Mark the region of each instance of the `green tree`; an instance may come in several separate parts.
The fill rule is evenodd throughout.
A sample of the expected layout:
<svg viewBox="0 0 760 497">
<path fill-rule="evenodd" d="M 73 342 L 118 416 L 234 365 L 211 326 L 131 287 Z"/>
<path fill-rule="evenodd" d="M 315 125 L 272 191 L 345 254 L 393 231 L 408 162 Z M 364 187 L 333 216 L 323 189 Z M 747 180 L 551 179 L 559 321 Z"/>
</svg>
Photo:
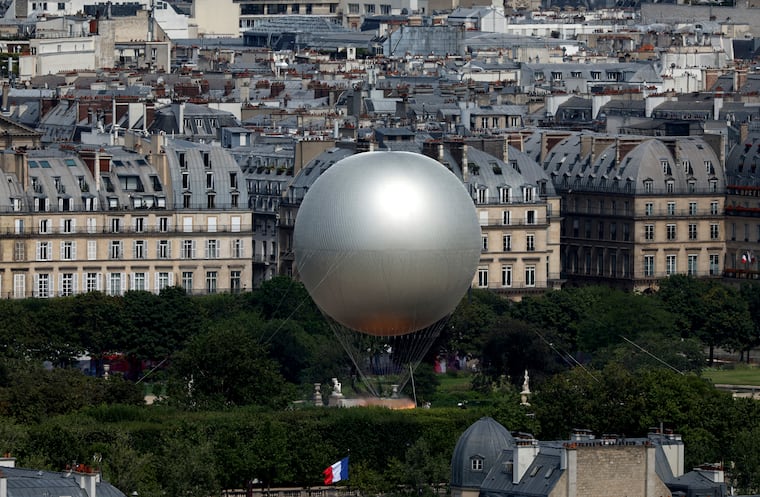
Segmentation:
<svg viewBox="0 0 760 497">
<path fill-rule="evenodd" d="M 485 339 L 482 350 L 478 351 L 481 372 L 491 382 L 496 381 L 502 376 L 507 376 L 512 385 L 522 385 L 525 371 L 529 371 L 531 376 L 539 381 L 544 377 L 559 371 L 560 367 L 557 361 L 561 360 L 540 332 L 531 326 L 519 320 L 504 316 L 497 318 L 493 324 L 484 332 Z"/>
<path fill-rule="evenodd" d="M 219 494 L 221 490 L 218 480 L 217 464 L 207 430 L 194 426 L 187 426 L 173 433 L 165 432 L 161 442 L 160 453 L 156 462 L 160 477 L 159 482 L 165 495 L 181 497 L 206 497 Z"/>
<path fill-rule="evenodd" d="M 271 407 L 284 407 L 293 397 L 293 387 L 285 382 L 279 371 L 279 365 L 268 357 L 267 349 L 246 331 L 229 322 L 218 323 L 207 331 L 194 336 L 183 350 L 174 356 L 170 369 L 171 379 L 169 387 L 169 394 L 173 401 L 190 408 L 207 409 L 254 404 Z"/>
<path fill-rule="evenodd" d="M 737 291 L 730 287 L 725 286 L 719 283 L 713 283 L 710 287 L 700 298 L 700 303 L 705 315 L 705 319 L 697 331 L 699 337 L 709 348 L 709 364 L 713 364 L 715 347 L 723 347 L 733 351 L 744 350 L 747 344 L 752 342 L 754 338 L 753 333 L 754 328 L 746 301 L 740 298 Z"/>
<path fill-rule="evenodd" d="M 677 328 L 674 322 L 672 315 L 665 310 L 658 300 L 645 295 L 625 293 L 617 290 L 610 290 L 605 297 L 598 299 L 594 312 L 586 315 L 579 324 L 578 344 L 581 350 L 592 353 L 600 349 L 629 340 L 636 341 L 639 336 L 653 331 L 665 337 L 671 337 L 677 335 Z"/>
<path fill-rule="evenodd" d="M 740 288 L 740 294 L 742 298 L 747 304 L 748 309 L 753 326 L 753 328 L 742 352 L 742 357 L 744 357 L 749 364 L 750 360 L 750 350 L 760 344 L 760 284 L 754 283 L 744 283 Z"/>
</svg>

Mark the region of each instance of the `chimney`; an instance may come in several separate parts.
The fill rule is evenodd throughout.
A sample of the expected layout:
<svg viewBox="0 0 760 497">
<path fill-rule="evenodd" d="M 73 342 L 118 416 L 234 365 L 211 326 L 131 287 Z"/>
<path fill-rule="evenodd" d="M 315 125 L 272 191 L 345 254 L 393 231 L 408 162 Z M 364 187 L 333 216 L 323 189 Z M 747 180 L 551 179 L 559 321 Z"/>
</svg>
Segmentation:
<svg viewBox="0 0 760 497">
<path fill-rule="evenodd" d="M 713 120 L 719 120 L 720 115 L 720 111 L 721 111 L 724 104 L 724 98 L 722 93 L 716 93 L 713 102 Z"/>
<path fill-rule="evenodd" d="M 706 478 L 715 483 L 725 483 L 723 467 L 718 464 L 707 464 L 695 468 L 695 471 Z"/>
<path fill-rule="evenodd" d="M 2 94 L 2 111 L 4 115 L 10 115 L 9 102 L 9 94 L 10 88 L 9 84 L 4 84 Z"/>
<path fill-rule="evenodd" d="M 469 167 L 467 155 L 467 144 L 461 138 L 456 140 L 452 140 L 448 142 L 450 153 L 452 154 L 454 161 L 458 163 L 462 172 L 462 181 L 466 183 L 469 181 Z"/>
<path fill-rule="evenodd" d="M 4 467 L 9 468 L 15 468 L 15 463 L 16 459 L 15 458 L 10 456 L 11 455 L 7 453 L 2 457 L 0 457 L 0 468 Z"/>
<path fill-rule="evenodd" d="M 516 438 L 516 446 L 513 450 L 513 484 L 518 484 L 535 459 L 539 452 L 538 442 L 529 434 L 519 434 Z"/>
<path fill-rule="evenodd" d="M 77 465 L 74 476 L 78 484 L 85 492 L 90 497 L 97 497 L 97 484 L 100 480 L 100 475 L 98 471 L 86 465 Z"/>
<path fill-rule="evenodd" d="M 509 137 L 505 135 L 503 138 L 504 140 L 503 142 L 502 159 L 505 164 L 509 164 Z"/>
<path fill-rule="evenodd" d="M 584 441 L 589 441 L 595 438 L 591 430 L 585 429 L 574 429 L 571 435 L 571 439 L 573 442 Z"/>
<path fill-rule="evenodd" d="M 7 478 L 4 473 L 0 470 L 0 497 L 8 497 L 8 493 Z"/>
</svg>

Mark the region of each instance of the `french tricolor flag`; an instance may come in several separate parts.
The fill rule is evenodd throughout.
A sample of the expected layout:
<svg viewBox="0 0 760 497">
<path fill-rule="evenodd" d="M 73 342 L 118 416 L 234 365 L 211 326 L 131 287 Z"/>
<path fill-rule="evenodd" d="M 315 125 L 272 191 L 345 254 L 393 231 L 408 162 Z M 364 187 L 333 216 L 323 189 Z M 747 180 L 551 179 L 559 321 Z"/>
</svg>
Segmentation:
<svg viewBox="0 0 760 497">
<path fill-rule="evenodd" d="M 348 479 L 349 471 L 348 467 L 349 463 L 349 458 L 345 457 L 324 470 L 323 472 L 325 485 L 329 485 L 340 481 Z"/>
</svg>

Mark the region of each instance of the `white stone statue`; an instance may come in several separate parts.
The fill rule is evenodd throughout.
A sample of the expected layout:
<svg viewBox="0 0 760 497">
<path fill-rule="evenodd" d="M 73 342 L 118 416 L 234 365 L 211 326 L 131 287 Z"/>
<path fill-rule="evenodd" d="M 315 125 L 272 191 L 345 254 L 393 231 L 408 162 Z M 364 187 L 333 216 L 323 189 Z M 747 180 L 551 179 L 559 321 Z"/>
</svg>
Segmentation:
<svg viewBox="0 0 760 497">
<path fill-rule="evenodd" d="M 338 380 L 338 378 L 332 378 L 333 384 L 333 390 L 332 395 L 337 396 L 342 396 L 342 385 Z"/>
</svg>

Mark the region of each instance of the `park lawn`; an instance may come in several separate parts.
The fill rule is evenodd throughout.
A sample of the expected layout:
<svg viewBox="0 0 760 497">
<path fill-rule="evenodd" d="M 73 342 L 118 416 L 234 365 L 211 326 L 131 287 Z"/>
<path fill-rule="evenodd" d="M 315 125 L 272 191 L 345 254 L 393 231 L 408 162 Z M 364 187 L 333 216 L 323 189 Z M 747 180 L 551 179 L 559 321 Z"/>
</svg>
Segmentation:
<svg viewBox="0 0 760 497">
<path fill-rule="evenodd" d="M 743 365 L 734 368 L 720 369 L 715 369 L 711 368 L 703 371 L 703 376 L 707 378 L 715 384 L 742 385 L 747 385 L 760 386 L 760 367 Z"/>
</svg>

